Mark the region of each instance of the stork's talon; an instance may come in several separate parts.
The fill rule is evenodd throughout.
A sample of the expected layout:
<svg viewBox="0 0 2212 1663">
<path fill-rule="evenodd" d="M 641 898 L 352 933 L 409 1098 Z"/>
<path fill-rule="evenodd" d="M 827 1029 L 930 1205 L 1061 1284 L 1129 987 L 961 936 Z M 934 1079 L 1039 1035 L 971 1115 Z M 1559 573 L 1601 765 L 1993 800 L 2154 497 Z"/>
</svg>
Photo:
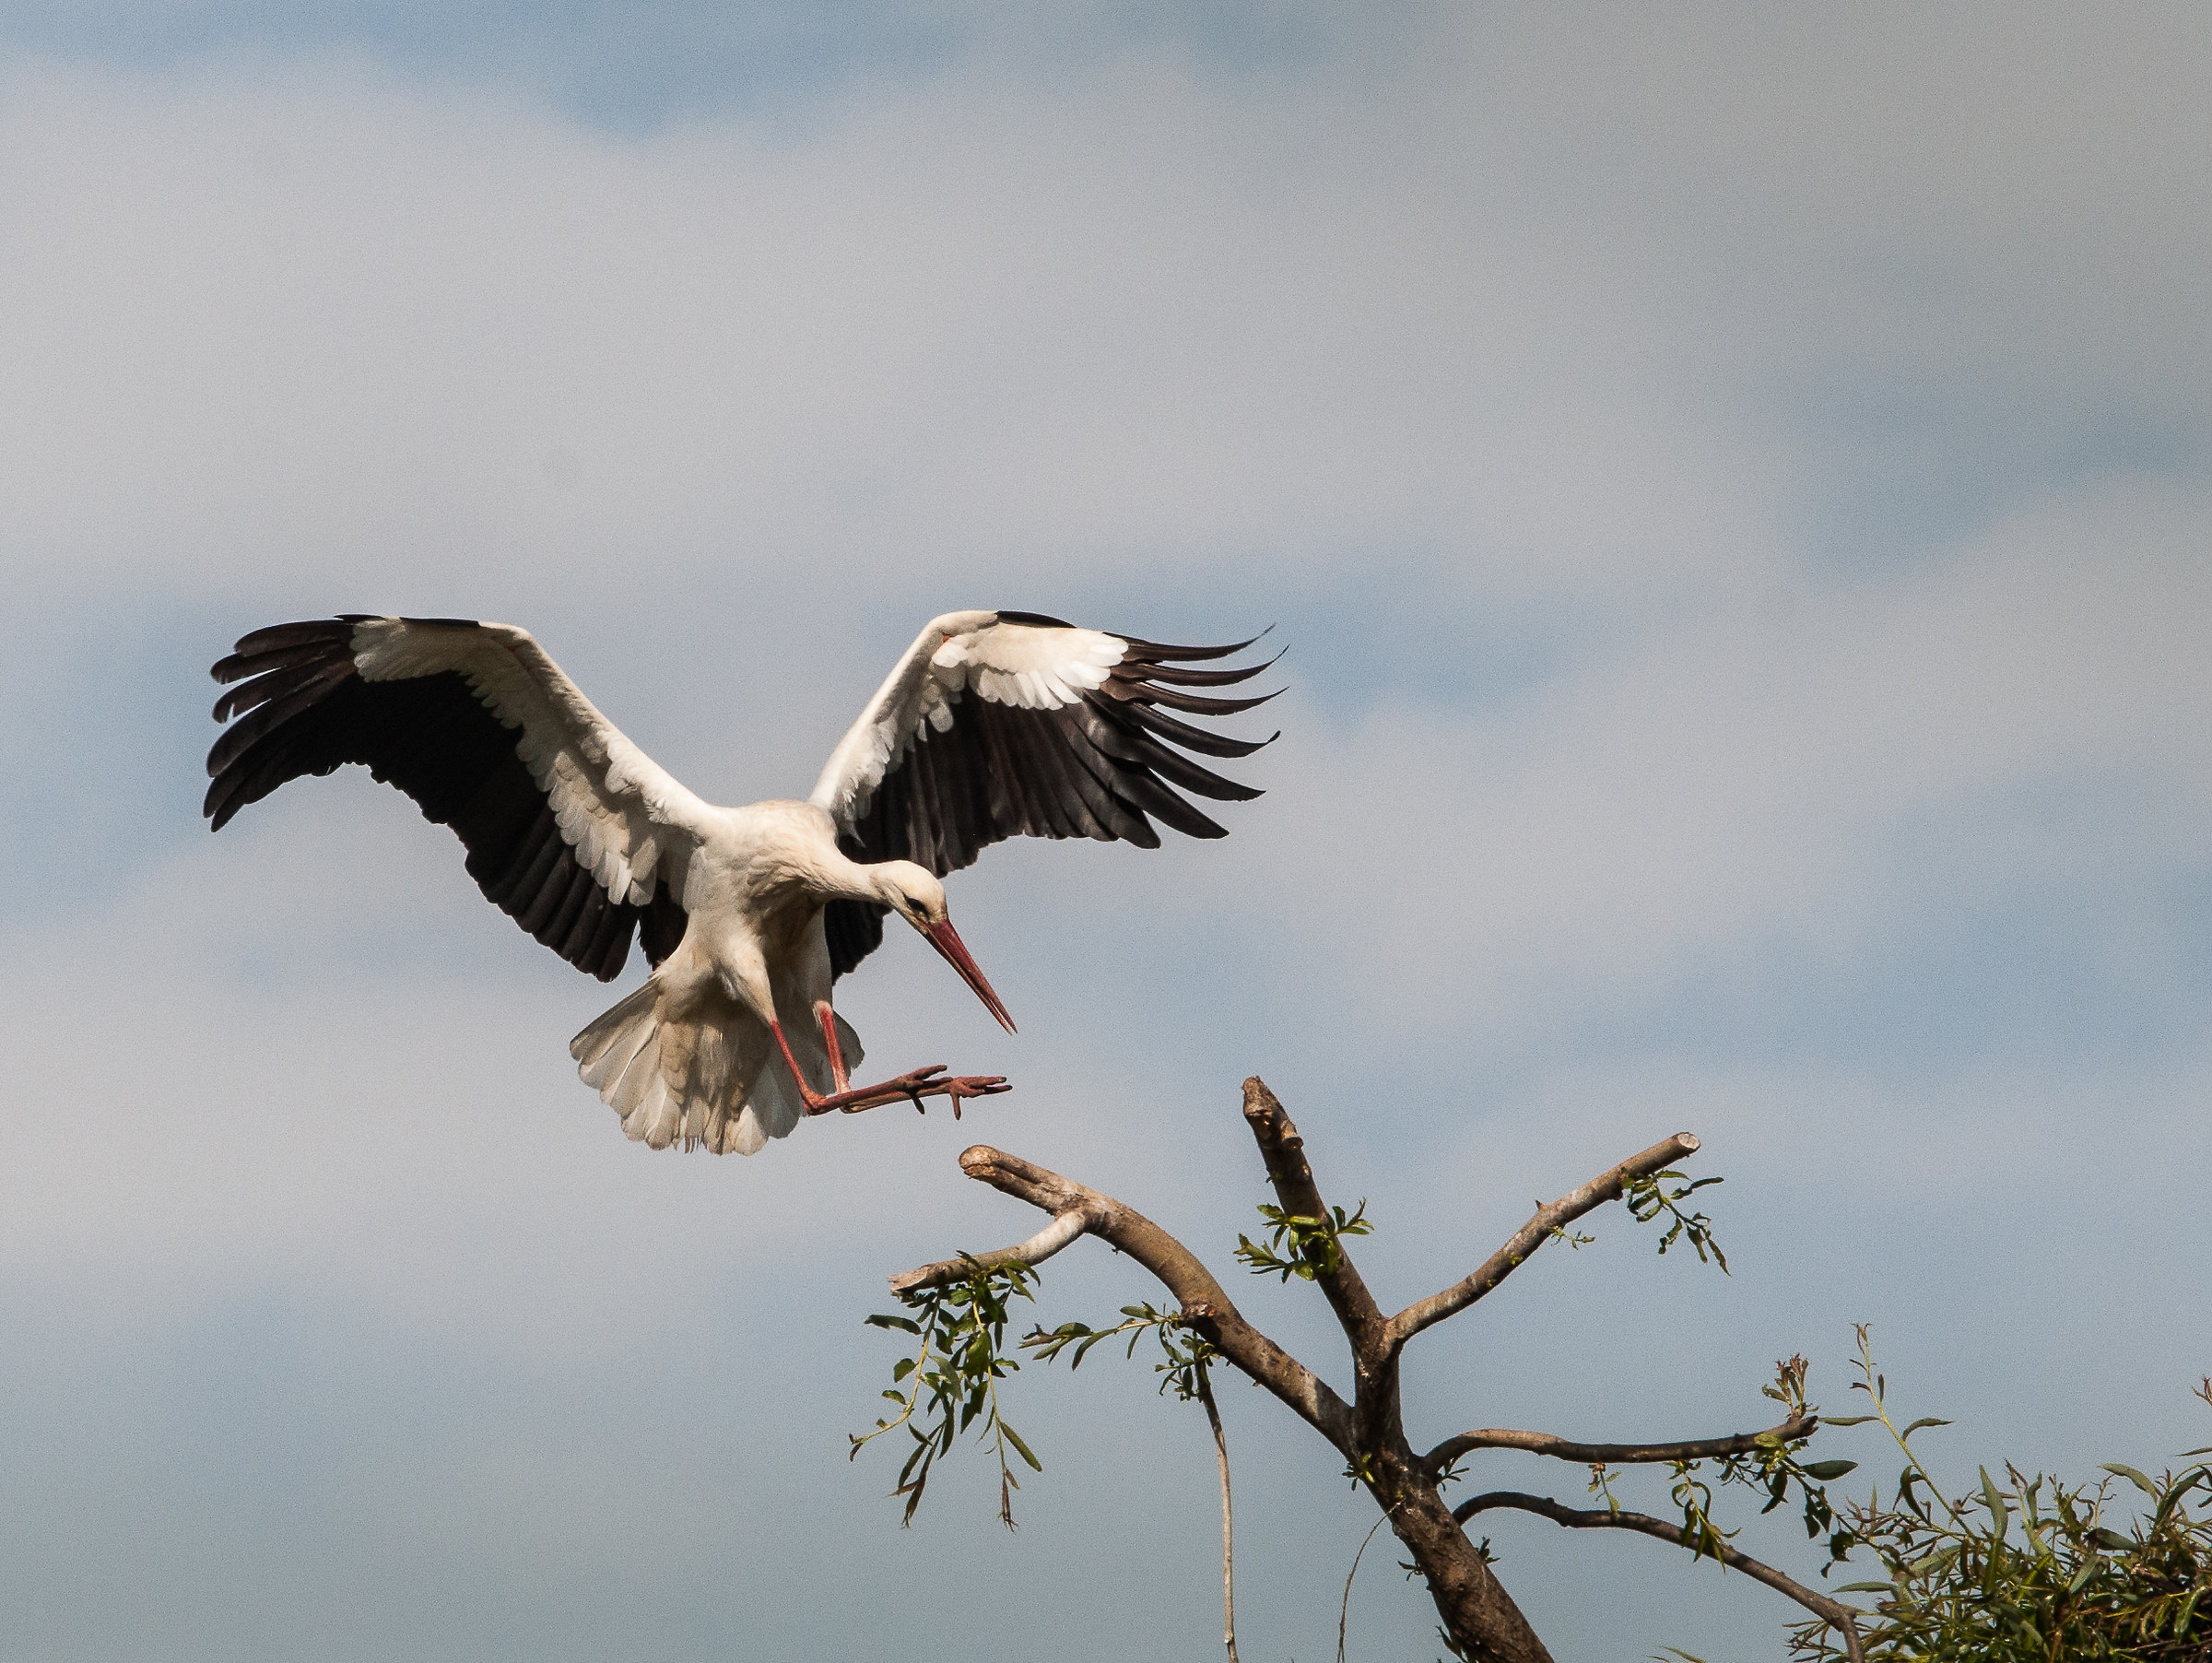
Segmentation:
<svg viewBox="0 0 2212 1663">
<path fill-rule="evenodd" d="M 961 1105 L 964 1099 L 970 1097 L 982 1097 L 1002 1093 L 1011 1089 L 1006 1077 L 956 1077 L 937 1082 L 943 1089 L 944 1095 L 949 1100 L 956 1121 L 961 1117 Z"/>
<path fill-rule="evenodd" d="M 856 1114 L 904 1099 L 912 1102 L 918 1110 L 925 1113 L 924 1097 L 940 1093 L 953 1101 L 957 1118 L 960 1103 L 965 1098 L 995 1094 L 1011 1089 L 1004 1077 L 946 1077 L 944 1064 L 917 1068 L 881 1084 L 823 1096 L 802 1085 L 806 1115 L 810 1116 L 834 1112 Z"/>
<path fill-rule="evenodd" d="M 950 1101 L 956 1119 L 960 1118 L 962 1102 L 967 1098 L 997 1094 L 1011 1089 L 1005 1077 L 941 1077 L 947 1065 L 935 1065 L 914 1070 L 888 1082 L 885 1089 L 895 1089 L 903 1093 L 922 1114 L 926 1114 L 925 1094 L 942 1094 Z M 844 1107 L 842 1113 L 857 1113 L 871 1105 L 859 1104 Z"/>
</svg>

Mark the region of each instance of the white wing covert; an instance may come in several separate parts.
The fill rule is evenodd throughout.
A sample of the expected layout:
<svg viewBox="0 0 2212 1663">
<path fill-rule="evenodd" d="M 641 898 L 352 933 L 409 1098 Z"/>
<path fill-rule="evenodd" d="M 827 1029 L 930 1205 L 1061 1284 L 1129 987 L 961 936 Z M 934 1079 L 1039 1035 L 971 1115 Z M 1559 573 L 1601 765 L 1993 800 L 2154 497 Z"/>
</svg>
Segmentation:
<svg viewBox="0 0 2212 1663">
<path fill-rule="evenodd" d="M 1223 700 L 1184 690 L 1241 683 L 1274 661 L 1235 669 L 1192 669 L 1185 665 L 1224 658 L 1253 643 L 1210 647 L 1174 646 L 1077 627 L 1053 618 L 1011 610 L 945 614 L 926 626 L 833 752 L 809 800 L 832 814 L 845 853 L 862 862 L 911 859 L 940 876 L 971 864 L 985 846 L 1011 836 L 1077 837 L 1159 846 L 1153 819 L 1194 837 L 1220 837 L 1226 832 L 1175 789 L 1217 800 L 1249 800 L 1261 793 L 1213 773 L 1181 752 L 1245 757 L 1273 740 L 1234 740 L 1180 721 L 1160 707 L 1203 715 L 1235 714 L 1276 696 Z M 850 970 L 880 941 L 882 910 L 862 902 L 834 902 L 825 921 L 836 973 Z"/>
<path fill-rule="evenodd" d="M 488 897 L 567 961 L 606 981 L 618 974 L 637 929 L 653 963 L 675 949 L 687 922 L 681 904 L 685 868 L 712 809 L 647 757 L 598 712 L 525 631 L 497 623 L 349 615 L 263 629 L 247 635 L 211 671 L 219 682 L 241 682 L 216 703 L 216 719 L 230 723 L 210 751 L 205 813 L 218 831 L 238 810 L 292 779 L 358 762 L 408 794 L 430 820 L 451 826 L 468 850 L 467 868 Z"/>
</svg>

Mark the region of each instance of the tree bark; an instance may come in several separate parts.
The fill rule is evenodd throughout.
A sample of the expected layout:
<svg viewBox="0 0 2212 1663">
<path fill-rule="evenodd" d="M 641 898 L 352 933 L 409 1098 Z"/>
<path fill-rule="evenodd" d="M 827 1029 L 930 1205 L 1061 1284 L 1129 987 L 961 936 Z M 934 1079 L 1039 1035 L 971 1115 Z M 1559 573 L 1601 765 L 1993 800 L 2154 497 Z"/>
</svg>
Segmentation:
<svg viewBox="0 0 2212 1663">
<path fill-rule="evenodd" d="M 1493 1663 L 1551 1663 L 1551 1656 L 1441 1497 L 1432 1478 L 1401 1439 L 1396 1448 L 1375 1456 L 1370 1492 L 1387 1511 L 1391 1527 L 1423 1576 L 1447 1634 L 1465 1656 Z"/>
</svg>

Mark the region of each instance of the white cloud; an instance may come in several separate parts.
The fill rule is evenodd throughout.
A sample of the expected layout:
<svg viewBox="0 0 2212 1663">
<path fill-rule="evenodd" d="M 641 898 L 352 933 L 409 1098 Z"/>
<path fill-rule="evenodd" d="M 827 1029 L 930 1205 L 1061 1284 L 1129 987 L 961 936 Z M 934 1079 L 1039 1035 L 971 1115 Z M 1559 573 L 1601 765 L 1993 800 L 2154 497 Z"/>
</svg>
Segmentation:
<svg viewBox="0 0 2212 1663">
<path fill-rule="evenodd" d="M 1512 589 L 1739 560 L 1747 524 L 1712 442 L 1668 420 L 1628 331 L 1593 306 L 1572 256 L 1529 237 L 1464 158 L 1446 156 L 1447 178 L 1401 177 L 1356 144 L 1360 114 L 1282 86 L 1226 101 L 1168 64 L 1147 61 L 1053 96 L 949 79 L 845 112 L 799 140 L 710 128 L 630 141 L 590 136 L 519 107 L 441 101 L 332 70 L 276 81 L 131 82 L 52 71 L 18 76 L 5 117 L 11 242 L 5 348 L 20 369 L 0 415 L 18 482 L 1 535 L 37 567 L 109 565 L 236 584 L 308 569 L 415 588 L 465 558 L 479 581 L 601 572 L 609 601 L 636 603 L 700 563 L 837 560 L 854 576 L 920 560 L 944 573 L 1018 572 L 1043 560 L 1169 561 L 1258 551 L 1279 570 L 1319 558 L 1411 550 Z"/>
<path fill-rule="evenodd" d="M 2212 804 L 2212 589 L 2200 551 L 2206 498 L 2136 487 L 2053 502 L 1994 527 L 1936 566 L 1841 585 L 1805 579 L 1724 598 L 1697 619 L 1667 619 L 1514 701 L 1464 714 L 1394 704 L 1338 734 L 1296 712 L 1275 790 L 1242 835 L 1266 845 L 1265 864 L 1300 876 L 1294 932 L 1325 918 L 1340 983 L 1370 1020 L 1423 1026 L 1464 1020 L 1516 1033 L 1564 1012 L 1636 1004 L 1724 954 L 1783 946 L 1843 960 L 1926 916 L 1998 903 L 2025 888 L 2081 881 L 2124 859 L 2144 874 L 2201 870 L 2212 860 L 2206 827 Z M 2088 796 L 2102 805 L 2094 820 L 2053 818 L 2065 803 Z"/>
</svg>

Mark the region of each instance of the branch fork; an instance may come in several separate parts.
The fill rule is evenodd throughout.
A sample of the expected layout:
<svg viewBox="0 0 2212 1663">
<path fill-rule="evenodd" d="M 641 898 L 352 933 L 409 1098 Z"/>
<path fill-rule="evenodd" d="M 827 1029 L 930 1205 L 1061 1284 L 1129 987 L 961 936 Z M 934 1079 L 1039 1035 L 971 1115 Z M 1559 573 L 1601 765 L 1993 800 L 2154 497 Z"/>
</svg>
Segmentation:
<svg viewBox="0 0 2212 1663">
<path fill-rule="evenodd" d="M 1131 1207 L 1071 1179 L 986 1144 L 972 1146 L 959 1158 L 965 1174 L 1052 1215 L 1044 1229 L 1010 1247 L 925 1264 L 890 1280 L 901 1294 L 961 1280 L 982 1268 L 1041 1264 L 1085 1234 L 1097 1235 L 1143 1266 L 1176 1299 L 1182 1319 L 1234 1367 L 1275 1396 L 1342 1453 L 1421 1571 L 1455 1645 L 1497 1663 L 1550 1663 L 1550 1657 L 1463 1527 L 1468 1518 L 1494 1507 L 1533 1512 L 1571 1527 L 1624 1527 L 1683 1545 L 1679 1527 L 1638 1513 L 1578 1511 L 1544 1497 L 1496 1490 L 1449 1508 L 1439 1491 L 1455 1461 L 1480 1449 L 1512 1449 L 1587 1465 L 1684 1462 L 1747 1454 L 1808 1437 L 1818 1426 L 1818 1415 L 1801 1407 L 1776 1427 L 1715 1438 L 1646 1445 L 1587 1444 L 1536 1432 L 1493 1428 L 1465 1432 L 1417 1455 L 1403 1432 L 1399 1381 L 1401 1353 L 1412 1338 L 1475 1304 L 1575 1221 L 1699 1151 L 1700 1139 L 1682 1132 L 1618 1162 L 1564 1197 L 1545 1205 L 1465 1279 L 1390 1315 L 1383 1313 L 1339 1236 L 1325 1259 L 1305 1259 L 1348 1343 L 1355 1376 L 1351 1403 L 1246 1320 L 1218 1281 L 1186 1246 Z M 1243 1111 L 1283 1213 L 1300 1219 L 1331 1219 L 1291 1117 L 1256 1076 L 1243 1082 Z M 1723 1543 L 1720 1558 L 1816 1613 L 1841 1633 L 1853 1663 L 1862 1657 L 1854 1612 Z M 1226 1456 L 1215 1425 L 1224 1478 L 1225 1598 L 1228 1592 Z"/>
</svg>

